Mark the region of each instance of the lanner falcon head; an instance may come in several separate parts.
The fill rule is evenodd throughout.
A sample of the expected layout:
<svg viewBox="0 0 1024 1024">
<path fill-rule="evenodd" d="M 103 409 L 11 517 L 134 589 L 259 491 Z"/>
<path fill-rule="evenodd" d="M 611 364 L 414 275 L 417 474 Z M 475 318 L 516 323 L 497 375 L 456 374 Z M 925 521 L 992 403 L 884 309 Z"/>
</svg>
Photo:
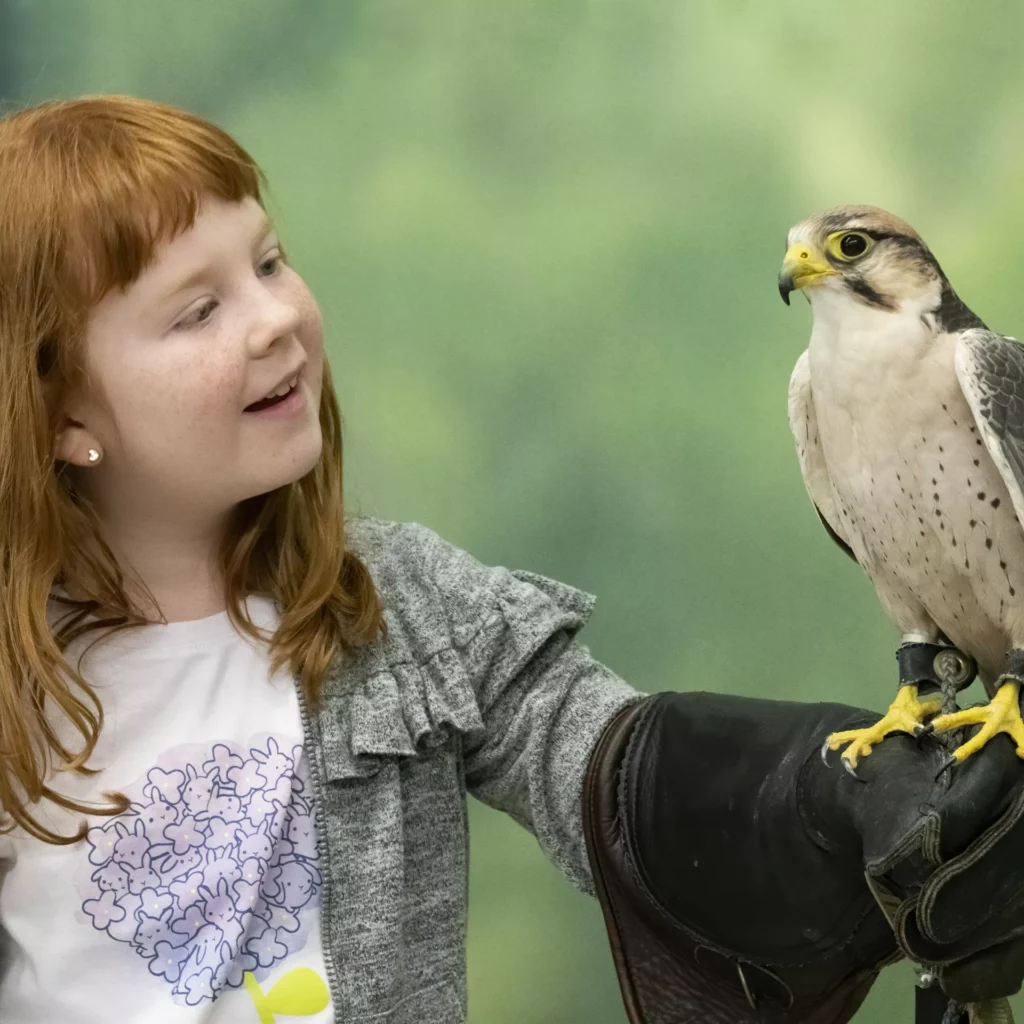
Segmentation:
<svg viewBox="0 0 1024 1024">
<path fill-rule="evenodd" d="M 879 207 L 851 205 L 833 208 L 804 219 L 789 230 L 786 252 L 778 282 L 779 292 L 788 306 L 791 292 L 803 288 L 813 307 L 849 307 L 850 303 L 893 313 L 911 314 L 931 322 L 933 329 L 951 331 L 984 325 L 957 297 L 937 260 L 918 233 L 906 222 Z"/>
</svg>

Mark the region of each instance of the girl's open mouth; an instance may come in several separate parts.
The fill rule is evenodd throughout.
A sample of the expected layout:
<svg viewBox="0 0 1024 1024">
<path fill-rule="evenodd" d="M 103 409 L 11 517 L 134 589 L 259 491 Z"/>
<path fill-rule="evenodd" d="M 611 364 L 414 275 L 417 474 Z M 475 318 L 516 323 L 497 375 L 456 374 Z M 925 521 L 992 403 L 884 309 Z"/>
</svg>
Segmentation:
<svg viewBox="0 0 1024 1024">
<path fill-rule="evenodd" d="M 277 396 L 261 400 L 246 407 L 244 412 L 253 414 L 272 415 L 286 415 L 302 406 L 301 388 L 298 381 L 295 386 L 283 396 Z"/>
</svg>

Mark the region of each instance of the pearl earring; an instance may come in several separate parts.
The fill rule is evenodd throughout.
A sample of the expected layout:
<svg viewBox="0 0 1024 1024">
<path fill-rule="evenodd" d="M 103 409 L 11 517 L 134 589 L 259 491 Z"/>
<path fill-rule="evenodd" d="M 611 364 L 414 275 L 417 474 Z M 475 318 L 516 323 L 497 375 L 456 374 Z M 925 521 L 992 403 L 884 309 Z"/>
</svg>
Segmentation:
<svg viewBox="0 0 1024 1024">
<path fill-rule="evenodd" d="M 100 453 L 95 449 L 88 449 L 88 457 L 90 462 L 96 462 L 100 457 Z"/>
</svg>

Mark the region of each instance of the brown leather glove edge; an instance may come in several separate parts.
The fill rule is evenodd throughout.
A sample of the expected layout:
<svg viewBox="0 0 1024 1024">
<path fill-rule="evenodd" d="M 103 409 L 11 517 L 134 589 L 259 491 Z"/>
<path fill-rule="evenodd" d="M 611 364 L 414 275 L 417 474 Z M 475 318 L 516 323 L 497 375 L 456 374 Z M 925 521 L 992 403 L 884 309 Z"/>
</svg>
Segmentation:
<svg viewBox="0 0 1024 1024">
<path fill-rule="evenodd" d="M 593 753 L 583 785 L 583 827 L 596 892 L 602 910 L 629 1024 L 793 1024 L 844 1024 L 855 1014 L 882 967 L 900 958 L 894 946 L 873 965 L 853 972 L 823 997 L 817 984 L 810 1000 L 797 1000 L 789 983 L 773 971 L 731 955 L 673 918 L 654 898 L 635 870 L 621 826 L 620 807 L 621 768 L 632 734 L 650 707 L 649 699 L 621 710 L 605 729 Z M 796 970 L 793 982 L 804 972 Z"/>
</svg>

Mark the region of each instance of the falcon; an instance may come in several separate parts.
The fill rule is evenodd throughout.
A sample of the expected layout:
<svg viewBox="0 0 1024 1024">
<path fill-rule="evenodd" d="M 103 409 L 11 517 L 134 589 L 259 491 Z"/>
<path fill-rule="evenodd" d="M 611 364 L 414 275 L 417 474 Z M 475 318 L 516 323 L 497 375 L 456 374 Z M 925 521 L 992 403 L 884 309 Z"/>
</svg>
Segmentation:
<svg viewBox="0 0 1024 1024">
<path fill-rule="evenodd" d="M 871 727 L 830 734 L 821 753 L 847 744 L 842 756 L 848 771 L 890 732 L 939 733 L 979 723 L 982 729 L 952 752 L 943 768 L 965 759 L 1002 731 L 1009 735 L 1024 759 L 1024 732 L 1019 703 L 1024 666 L 1024 347 L 1016 339 L 993 332 L 959 298 L 930 249 L 910 224 L 875 206 L 844 206 L 818 213 L 796 224 L 789 232 L 778 287 L 787 306 L 793 290 L 803 290 L 814 318 L 808 347 L 798 359 L 789 385 L 789 418 L 806 489 L 829 535 L 868 575 L 885 612 L 902 636 L 896 653 L 900 671 L 896 696 L 883 718 Z M 943 715 L 936 691 L 944 679 L 962 689 L 977 669 L 990 702 Z"/>
</svg>

